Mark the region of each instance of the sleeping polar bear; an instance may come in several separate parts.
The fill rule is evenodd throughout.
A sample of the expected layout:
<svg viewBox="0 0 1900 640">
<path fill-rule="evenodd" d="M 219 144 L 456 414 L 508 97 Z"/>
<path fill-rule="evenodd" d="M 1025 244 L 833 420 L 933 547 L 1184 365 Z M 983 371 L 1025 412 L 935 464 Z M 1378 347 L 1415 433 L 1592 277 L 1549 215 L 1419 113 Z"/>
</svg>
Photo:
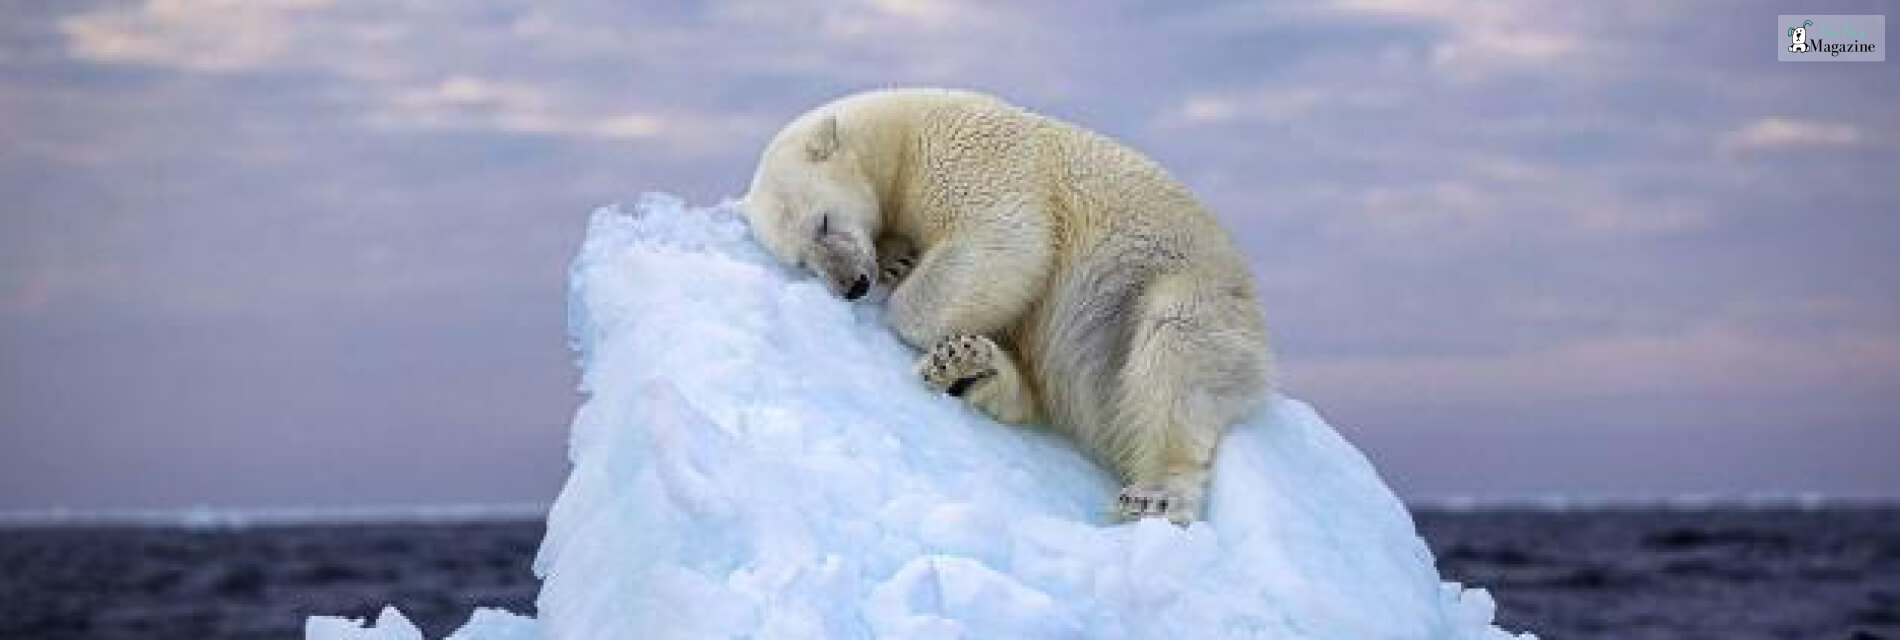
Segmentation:
<svg viewBox="0 0 1900 640">
<path fill-rule="evenodd" d="M 916 367 L 922 380 L 1008 423 L 1044 423 L 1072 438 L 1126 481 L 1115 508 L 1122 518 L 1161 516 L 1182 524 L 1198 518 L 1217 442 L 1267 391 L 1269 363 L 1265 332 L 1248 268 L 1227 234 L 1187 190 L 1149 158 L 1101 135 L 973 92 L 927 89 L 873 91 L 845 97 L 800 116 L 779 132 L 764 151 L 749 191 L 740 203 L 758 240 L 783 261 L 810 270 L 847 300 L 865 296 L 876 279 L 892 285 L 887 318 L 900 338 L 926 352 Z"/>
</svg>

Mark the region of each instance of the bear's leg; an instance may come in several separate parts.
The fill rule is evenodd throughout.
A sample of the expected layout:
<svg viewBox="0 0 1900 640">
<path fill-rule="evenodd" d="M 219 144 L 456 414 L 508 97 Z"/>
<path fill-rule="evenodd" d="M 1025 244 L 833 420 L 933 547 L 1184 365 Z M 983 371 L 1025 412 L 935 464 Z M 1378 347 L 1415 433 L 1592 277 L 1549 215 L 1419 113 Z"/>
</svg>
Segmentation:
<svg viewBox="0 0 1900 640">
<path fill-rule="evenodd" d="M 1115 506 L 1117 515 L 1128 520 L 1160 516 L 1179 524 L 1185 524 L 1199 518 L 1207 486 L 1216 443 L 1226 424 L 1182 421 L 1182 416 L 1168 418 L 1157 415 L 1144 419 L 1157 420 L 1149 425 L 1164 425 L 1161 433 L 1141 434 L 1155 442 L 1146 445 L 1153 452 L 1139 469 L 1131 469 L 1125 474 L 1131 482 L 1119 492 Z"/>
<path fill-rule="evenodd" d="M 1043 293 L 1054 261 L 1046 214 L 1018 208 L 994 212 L 971 213 L 963 219 L 956 233 L 923 250 L 912 270 L 892 292 L 887 305 L 886 319 L 898 336 L 916 349 L 929 350 L 949 336 L 960 334 L 1000 335 L 1017 322 Z"/>
<path fill-rule="evenodd" d="M 1154 278 L 1143 291 L 1142 310 L 1132 330 L 1130 347 L 1117 381 L 1118 395 L 1107 453 L 1130 483 L 1117 497 L 1116 513 L 1124 518 L 1164 517 L 1182 525 L 1199 517 L 1218 440 L 1224 431 L 1256 403 L 1267 385 L 1265 336 L 1250 294 L 1193 274 L 1171 274 Z"/>
<path fill-rule="evenodd" d="M 921 358 L 916 365 L 916 373 L 931 387 L 965 399 L 973 405 L 999 421 L 1020 424 L 1040 421 L 1040 413 L 1033 392 L 1014 361 L 1001 347 L 987 337 L 976 335 L 952 335 L 942 340 Z"/>
</svg>

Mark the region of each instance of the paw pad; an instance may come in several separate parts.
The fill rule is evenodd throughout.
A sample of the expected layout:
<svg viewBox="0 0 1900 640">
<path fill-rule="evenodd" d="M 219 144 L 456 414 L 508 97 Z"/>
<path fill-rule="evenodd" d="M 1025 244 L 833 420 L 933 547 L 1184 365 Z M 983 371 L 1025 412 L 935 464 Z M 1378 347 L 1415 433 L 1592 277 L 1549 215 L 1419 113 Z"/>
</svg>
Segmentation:
<svg viewBox="0 0 1900 640">
<path fill-rule="evenodd" d="M 953 396 L 963 396 L 975 385 L 997 374 L 994 363 L 995 345 L 985 337 L 973 335 L 953 335 L 942 340 L 925 355 L 920 372 L 926 383 Z"/>
</svg>

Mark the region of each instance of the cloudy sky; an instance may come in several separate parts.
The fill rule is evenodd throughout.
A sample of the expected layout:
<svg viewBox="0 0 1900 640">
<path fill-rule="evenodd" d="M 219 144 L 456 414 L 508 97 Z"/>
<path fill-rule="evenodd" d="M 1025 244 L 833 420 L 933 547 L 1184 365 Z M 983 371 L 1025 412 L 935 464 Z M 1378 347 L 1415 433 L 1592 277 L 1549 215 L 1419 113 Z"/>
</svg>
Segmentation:
<svg viewBox="0 0 1900 640">
<path fill-rule="evenodd" d="M 1444 0 L 1350 0 L 1317 4 L 863 0 L 815 6 L 767 0 L 543 3 L 332 0 L 0 1 L 0 508 L 321 505 L 548 501 L 564 475 L 565 422 L 580 399 L 564 337 L 564 268 L 591 207 L 659 189 L 707 204 L 742 191 L 756 151 L 779 124 L 808 107 L 851 90 L 904 84 L 976 87 L 1118 137 L 1158 158 L 1221 212 L 1258 270 L 1290 393 L 1316 402 L 1408 497 L 1797 493 L 1900 496 L 1900 76 L 1894 63 L 1778 64 L 1776 3 L 1487 3 Z M 1893 13 L 1894 4 L 1841 2 L 1804 8 L 1819 13 Z"/>
</svg>

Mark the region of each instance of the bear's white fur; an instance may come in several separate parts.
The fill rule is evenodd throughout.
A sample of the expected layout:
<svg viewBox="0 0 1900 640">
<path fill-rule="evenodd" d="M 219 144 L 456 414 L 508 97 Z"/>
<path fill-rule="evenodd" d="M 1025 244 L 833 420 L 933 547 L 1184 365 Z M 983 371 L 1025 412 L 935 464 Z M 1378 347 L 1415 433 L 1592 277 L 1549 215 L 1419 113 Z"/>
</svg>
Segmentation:
<svg viewBox="0 0 1900 640">
<path fill-rule="evenodd" d="M 965 90 L 905 89 L 853 94 L 804 114 L 785 127 L 766 148 L 742 206 L 758 239 L 781 259 L 813 271 L 841 296 L 859 298 L 878 279 L 892 285 L 887 316 L 897 335 L 926 353 L 917 370 L 926 383 L 960 396 L 1001 421 L 1041 422 L 1071 436 L 1130 483 L 1118 499 L 1122 517 L 1163 516 L 1182 523 L 1198 517 L 1215 448 L 1223 431 L 1250 410 L 1268 388 L 1269 362 L 1265 333 L 1248 268 L 1228 235 L 1187 189 L 1149 158 L 1099 134 Z"/>
</svg>

